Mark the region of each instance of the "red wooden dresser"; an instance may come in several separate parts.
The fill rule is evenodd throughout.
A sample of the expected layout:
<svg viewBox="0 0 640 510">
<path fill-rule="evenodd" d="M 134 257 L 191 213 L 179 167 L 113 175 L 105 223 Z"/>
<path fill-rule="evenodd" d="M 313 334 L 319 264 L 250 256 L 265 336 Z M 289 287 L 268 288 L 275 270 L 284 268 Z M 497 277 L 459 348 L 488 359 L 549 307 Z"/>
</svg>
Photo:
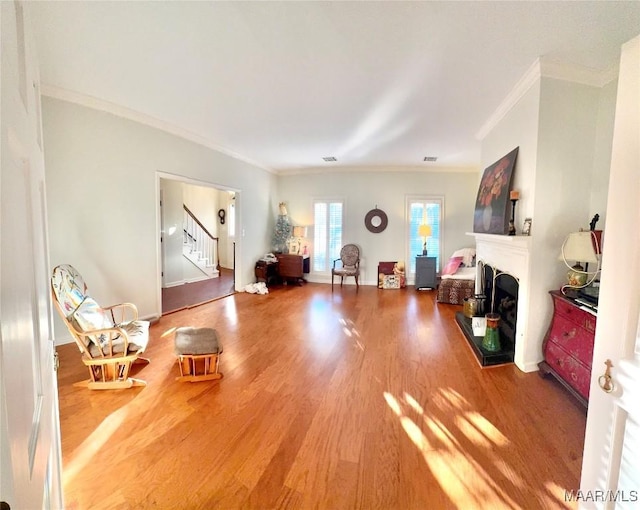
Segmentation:
<svg viewBox="0 0 640 510">
<path fill-rule="evenodd" d="M 556 378 L 586 407 L 588 403 L 595 330 L 597 317 L 588 311 L 581 308 L 579 304 L 557 291 L 550 291 L 553 300 L 554 312 L 552 320 L 544 340 L 543 347 L 544 361 L 539 363 L 540 373 L 543 377 L 549 374 Z"/>
</svg>

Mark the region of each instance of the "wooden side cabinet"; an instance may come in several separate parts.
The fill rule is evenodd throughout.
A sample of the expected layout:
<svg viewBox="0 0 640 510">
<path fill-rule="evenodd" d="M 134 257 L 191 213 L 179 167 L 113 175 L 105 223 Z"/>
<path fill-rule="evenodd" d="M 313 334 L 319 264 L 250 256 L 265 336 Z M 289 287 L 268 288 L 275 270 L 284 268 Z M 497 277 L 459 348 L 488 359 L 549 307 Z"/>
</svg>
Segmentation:
<svg viewBox="0 0 640 510">
<path fill-rule="evenodd" d="M 541 376 L 552 375 L 582 404 L 586 407 L 588 403 L 594 342 L 597 316 L 581 308 L 576 302 L 557 291 L 550 291 L 554 307 L 553 317 L 543 343 L 544 360 L 539 365 Z"/>
<path fill-rule="evenodd" d="M 263 260 L 259 260 L 255 266 L 255 272 L 256 282 L 264 281 L 268 285 L 274 281 L 278 279 L 278 262 L 268 262 Z"/>
<path fill-rule="evenodd" d="M 278 262 L 278 275 L 286 282 L 290 280 L 294 280 L 298 283 L 305 282 L 304 273 L 309 273 L 309 257 L 307 256 L 290 254 L 277 254 Z"/>
<path fill-rule="evenodd" d="M 416 256 L 416 262 L 415 285 L 416 289 L 435 289 L 437 285 L 436 276 L 436 257 L 422 256 Z"/>
</svg>

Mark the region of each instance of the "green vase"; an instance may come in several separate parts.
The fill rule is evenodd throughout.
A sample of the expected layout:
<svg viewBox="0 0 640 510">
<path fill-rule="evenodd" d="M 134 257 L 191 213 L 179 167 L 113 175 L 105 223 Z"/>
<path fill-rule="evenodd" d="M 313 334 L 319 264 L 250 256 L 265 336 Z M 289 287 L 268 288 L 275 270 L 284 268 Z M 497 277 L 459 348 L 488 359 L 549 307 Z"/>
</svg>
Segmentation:
<svg viewBox="0 0 640 510">
<path fill-rule="evenodd" d="M 499 335 L 499 327 L 500 315 L 496 313 L 490 313 L 485 315 L 486 321 L 486 328 L 482 343 L 482 347 L 488 351 L 493 352 L 501 350 L 501 347 Z"/>
</svg>

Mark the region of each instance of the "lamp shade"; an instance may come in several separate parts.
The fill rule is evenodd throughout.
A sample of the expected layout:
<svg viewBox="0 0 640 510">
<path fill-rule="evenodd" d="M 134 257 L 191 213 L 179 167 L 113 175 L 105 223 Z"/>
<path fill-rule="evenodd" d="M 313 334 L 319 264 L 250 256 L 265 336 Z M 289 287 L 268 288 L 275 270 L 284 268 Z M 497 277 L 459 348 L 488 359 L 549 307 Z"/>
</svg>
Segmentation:
<svg viewBox="0 0 640 510">
<path fill-rule="evenodd" d="M 306 233 L 307 228 L 304 226 L 294 226 L 293 228 L 293 232 L 292 236 L 298 238 L 303 238 L 307 236 L 307 231 Z"/>
<path fill-rule="evenodd" d="M 590 263 L 594 263 L 598 262 L 597 256 L 592 239 L 592 233 L 589 231 L 581 231 L 579 232 L 573 232 L 568 235 L 562 247 L 561 254 L 561 259 L 568 261 L 574 261 Z"/>
<path fill-rule="evenodd" d="M 418 231 L 418 235 L 422 237 L 430 237 L 432 232 L 431 226 L 426 224 L 423 224 L 419 226 Z"/>
</svg>

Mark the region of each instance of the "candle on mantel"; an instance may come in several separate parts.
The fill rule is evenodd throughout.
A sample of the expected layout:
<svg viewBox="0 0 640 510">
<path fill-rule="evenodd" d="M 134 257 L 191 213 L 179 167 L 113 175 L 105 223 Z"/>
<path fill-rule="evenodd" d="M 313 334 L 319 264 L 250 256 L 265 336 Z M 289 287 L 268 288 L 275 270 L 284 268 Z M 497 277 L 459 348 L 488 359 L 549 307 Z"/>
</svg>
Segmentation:
<svg viewBox="0 0 640 510">
<path fill-rule="evenodd" d="M 511 190 L 513 191 L 510 191 L 510 200 L 518 200 L 519 198 L 519 191 L 515 190 Z"/>
</svg>

